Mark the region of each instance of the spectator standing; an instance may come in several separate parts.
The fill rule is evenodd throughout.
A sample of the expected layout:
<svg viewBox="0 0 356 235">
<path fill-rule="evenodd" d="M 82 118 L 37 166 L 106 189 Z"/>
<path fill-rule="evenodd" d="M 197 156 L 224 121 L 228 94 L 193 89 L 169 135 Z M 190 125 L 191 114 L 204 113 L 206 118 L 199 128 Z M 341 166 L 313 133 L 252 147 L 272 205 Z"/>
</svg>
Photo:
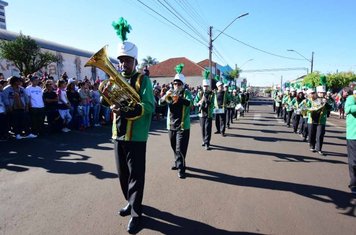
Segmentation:
<svg viewBox="0 0 356 235">
<path fill-rule="evenodd" d="M 90 123 L 89 114 L 91 102 L 91 96 L 89 88 L 89 84 L 88 82 L 84 82 L 79 90 L 79 94 L 81 99 L 82 112 L 83 111 L 82 117 L 83 122 L 82 123 L 84 128 L 86 128 L 90 127 Z"/>
<path fill-rule="evenodd" d="M 39 80 L 37 76 L 32 76 L 31 78 L 30 76 L 31 85 L 27 87 L 26 88 L 26 95 L 28 96 L 29 100 L 29 111 L 31 123 L 31 130 L 33 134 L 38 135 L 42 133 L 43 129 L 45 114 L 43 98 L 43 92 L 42 87 L 38 86 Z"/>
<path fill-rule="evenodd" d="M 70 113 L 72 117 L 71 124 L 70 122 L 70 127 L 74 129 L 79 129 L 82 123 L 82 116 L 81 112 L 79 112 L 81 100 L 80 96 L 75 86 L 76 82 L 75 81 L 70 79 L 70 81 L 67 86 L 67 94 L 68 100 L 70 104 Z"/>
<path fill-rule="evenodd" d="M 20 77 L 12 76 L 9 80 L 11 85 L 6 86 L 3 93 L 5 105 L 11 121 L 11 125 L 14 133 L 17 140 L 24 138 L 36 138 L 37 136 L 31 133 L 29 129 L 28 114 L 28 105 L 29 101 L 24 88 L 21 86 L 22 82 Z M 22 136 L 24 132 L 25 136 Z"/>
<path fill-rule="evenodd" d="M 0 80 L 0 141 L 4 141 L 7 140 L 8 134 L 8 122 L 4 100 L 3 91 L 4 85 L 6 85 L 6 80 Z"/>
<path fill-rule="evenodd" d="M 98 90 L 99 84 L 98 82 L 95 82 L 93 86 L 93 90 L 91 90 L 92 103 L 93 107 L 93 123 L 95 127 L 97 127 L 101 126 L 100 123 L 100 111 L 101 107 L 100 98 L 100 94 Z"/>
<path fill-rule="evenodd" d="M 67 132 L 71 131 L 68 127 L 69 124 L 72 118 L 70 111 L 71 106 L 67 97 L 66 90 L 66 81 L 62 79 L 57 82 L 58 107 L 58 111 L 63 121 L 63 125 L 62 132 Z"/>
<path fill-rule="evenodd" d="M 50 132 L 56 132 L 56 131 L 61 129 L 62 127 L 62 121 L 60 116 L 58 112 L 58 97 L 56 93 L 53 89 L 53 81 L 49 80 L 48 79 L 45 83 L 45 88 L 43 92 L 43 97 L 45 108 L 45 114 L 47 118 L 48 127 Z"/>
</svg>

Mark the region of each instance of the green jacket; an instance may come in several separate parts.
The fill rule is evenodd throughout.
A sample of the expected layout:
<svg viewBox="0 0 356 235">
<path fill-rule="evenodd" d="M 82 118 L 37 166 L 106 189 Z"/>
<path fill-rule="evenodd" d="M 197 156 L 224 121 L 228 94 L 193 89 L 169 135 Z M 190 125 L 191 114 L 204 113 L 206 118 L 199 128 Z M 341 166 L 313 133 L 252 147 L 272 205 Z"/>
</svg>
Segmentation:
<svg viewBox="0 0 356 235">
<path fill-rule="evenodd" d="M 286 111 L 291 111 L 292 109 L 292 100 L 295 98 L 290 96 L 290 95 L 287 95 L 284 99 L 283 97 L 282 104 L 284 104 L 286 108 Z"/>
<path fill-rule="evenodd" d="M 121 116 L 117 117 L 114 114 L 113 131 L 113 138 L 120 140 L 127 141 L 132 141 L 145 142 L 148 138 L 148 134 L 150 127 L 152 114 L 154 110 L 154 100 L 152 84 L 150 78 L 146 76 L 138 74 L 133 76 L 135 78 L 137 77 L 136 83 L 132 85 L 140 96 L 140 100 L 139 104 L 141 107 L 139 115 L 132 117 L 125 117 Z"/>
<path fill-rule="evenodd" d="M 308 110 L 308 123 L 311 124 L 315 124 L 324 125 L 326 124 L 327 116 L 327 111 L 331 110 L 332 107 L 331 104 L 327 103 L 319 109 L 315 110 L 317 107 L 318 109 L 318 101 L 320 101 L 320 98 L 315 99 L 317 100 L 312 100 L 311 98 L 307 104 Z"/>
<path fill-rule="evenodd" d="M 347 115 L 346 118 L 346 139 L 351 140 L 356 140 L 356 95 L 351 95 L 347 97 L 345 105 L 345 114 Z"/>
<path fill-rule="evenodd" d="M 301 116 L 302 114 L 303 118 L 307 118 L 309 114 L 308 115 L 308 111 L 307 108 L 312 106 L 310 105 L 312 104 L 307 104 L 310 102 L 308 98 L 305 98 L 298 106 L 299 109 L 301 109 Z"/>
<path fill-rule="evenodd" d="M 194 100 L 194 106 L 199 106 L 199 112 L 198 116 L 201 117 L 205 116 L 204 115 L 204 110 L 207 114 L 208 118 L 213 118 L 214 102 L 214 94 L 211 90 L 210 93 L 208 96 L 209 98 L 207 100 L 207 112 L 200 107 L 199 101 L 201 100 L 203 93 L 203 92 L 197 94 Z"/>
</svg>

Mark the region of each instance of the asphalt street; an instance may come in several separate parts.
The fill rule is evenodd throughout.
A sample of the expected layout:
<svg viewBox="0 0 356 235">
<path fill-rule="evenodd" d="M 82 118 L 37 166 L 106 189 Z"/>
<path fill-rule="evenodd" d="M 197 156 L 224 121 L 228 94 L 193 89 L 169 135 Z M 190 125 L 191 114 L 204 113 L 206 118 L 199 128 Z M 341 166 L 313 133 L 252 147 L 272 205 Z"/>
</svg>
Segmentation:
<svg viewBox="0 0 356 235">
<path fill-rule="evenodd" d="M 349 180 L 346 150 L 345 123 L 334 116 L 328 121 L 323 149 L 328 156 L 323 156 L 310 152 L 307 144 L 272 113 L 272 107 L 267 100 L 256 100 L 251 103 L 250 110 L 245 116 L 234 122 L 226 132 L 227 136 L 212 135 L 212 151 L 205 151 L 201 145 L 200 127 L 197 119 L 192 120 L 191 131 L 186 163 L 188 167 L 186 179 L 178 179 L 176 171 L 170 170 L 173 158 L 164 121 L 153 121 L 147 146 L 146 181 L 145 185 L 143 227 L 139 234 L 338 234 L 356 234 L 356 198 L 352 197 L 347 187 Z M 116 211 L 126 204 L 121 192 L 114 160 L 113 145 L 110 139 L 111 127 L 104 127 L 45 136 L 35 139 L 12 140 L 0 143 L 0 234 L 22 235 L 27 234 L 125 234 L 129 217 L 119 217 Z"/>
</svg>

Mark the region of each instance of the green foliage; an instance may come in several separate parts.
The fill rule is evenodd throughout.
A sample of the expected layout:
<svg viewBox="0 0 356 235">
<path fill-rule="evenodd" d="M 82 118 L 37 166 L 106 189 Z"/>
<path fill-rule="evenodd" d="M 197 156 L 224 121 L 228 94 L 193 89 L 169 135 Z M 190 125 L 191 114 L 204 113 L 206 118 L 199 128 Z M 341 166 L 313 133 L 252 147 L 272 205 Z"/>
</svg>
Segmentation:
<svg viewBox="0 0 356 235">
<path fill-rule="evenodd" d="M 114 22 L 112 22 L 112 25 L 116 31 L 116 33 L 121 40 L 123 42 L 127 40 L 127 35 L 130 31 L 132 28 L 123 17 L 120 17 L 118 21 Z"/>
<path fill-rule="evenodd" d="M 58 60 L 57 56 L 49 52 L 41 52 L 41 48 L 37 45 L 36 41 L 27 36 L 21 35 L 13 41 L 4 41 L 0 42 L 0 57 L 7 60 L 12 61 L 22 74 L 26 76 L 32 74 L 36 72 L 42 68 L 53 62 L 57 62 Z"/>
<path fill-rule="evenodd" d="M 233 78 L 231 79 L 238 78 L 240 75 L 241 70 L 238 68 L 233 70 L 228 74 Z"/>
<path fill-rule="evenodd" d="M 147 58 L 142 59 L 142 62 L 140 66 L 138 67 L 143 68 L 146 66 L 148 66 L 148 67 L 159 63 L 159 61 L 157 59 L 150 56 L 145 57 Z"/>
<path fill-rule="evenodd" d="M 349 86 L 350 82 L 356 81 L 356 74 L 352 72 L 341 72 L 339 73 L 330 73 L 326 75 L 326 84 L 328 89 L 337 90 L 338 90 L 344 87 Z M 318 72 L 314 72 L 309 74 L 304 78 L 303 82 L 304 86 L 308 84 L 314 87 L 319 86 L 321 81 L 320 78 L 320 73 Z"/>
</svg>

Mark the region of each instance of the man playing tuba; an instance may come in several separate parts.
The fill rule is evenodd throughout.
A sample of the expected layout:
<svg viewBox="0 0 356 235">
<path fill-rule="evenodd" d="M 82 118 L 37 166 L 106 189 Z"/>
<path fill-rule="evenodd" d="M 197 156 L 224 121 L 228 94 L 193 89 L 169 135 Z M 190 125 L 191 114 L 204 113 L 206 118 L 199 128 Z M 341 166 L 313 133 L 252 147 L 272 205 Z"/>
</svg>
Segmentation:
<svg viewBox="0 0 356 235">
<path fill-rule="evenodd" d="M 122 216 L 132 215 L 127 227 L 128 233 L 134 233 L 139 230 L 142 208 L 142 204 L 145 176 L 146 151 L 146 147 L 152 114 L 154 110 L 154 101 L 152 85 L 149 77 L 141 74 L 136 70 L 138 49 L 135 44 L 126 41 L 126 34 L 132 29 L 122 17 L 117 22 L 113 22 L 113 26 L 116 30 L 122 42 L 119 46 L 118 53 L 118 57 L 121 74 L 129 85 L 139 94 L 140 101 L 128 108 L 122 100 L 114 103 L 111 108 L 114 113 L 113 128 L 113 132 L 115 151 L 115 156 L 120 183 L 123 194 L 128 204 L 118 212 Z"/>
</svg>

